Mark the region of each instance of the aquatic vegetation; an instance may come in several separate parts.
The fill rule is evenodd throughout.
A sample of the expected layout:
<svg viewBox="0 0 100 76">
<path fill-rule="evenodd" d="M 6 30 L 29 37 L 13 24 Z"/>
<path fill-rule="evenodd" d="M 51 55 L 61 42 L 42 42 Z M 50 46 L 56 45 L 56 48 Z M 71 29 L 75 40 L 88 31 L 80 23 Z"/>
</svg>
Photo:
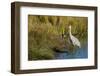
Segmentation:
<svg viewBox="0 0 100 76">
<path fill-rule="evenodd" d="M 29 15 L 28 18 L 28 59 L 31 60 L 38 60 L 55 59 L 55 52 L 54 48 L 59 51 L 63 52 L 65 50 L 63 49 L 68 49 L 68 52 L 75 52 L 73 51 L 77 48 L 73 46 L 70 42 L 69 38 L 69 34 L 68 30 L 69 31 L 68 27 L 71 23 L 72 27 L 72 34 L 76 37 L 78 38 L 81 43 L 82 46 L 85 42 L 86 44 L 87 38 L 87 29 L 88 21 L 87 17 L 80 17 L 58 16 L 50 16 L 34 15 Z M 64 38 L 63 36 L 64 34 Z"/>
</svg>

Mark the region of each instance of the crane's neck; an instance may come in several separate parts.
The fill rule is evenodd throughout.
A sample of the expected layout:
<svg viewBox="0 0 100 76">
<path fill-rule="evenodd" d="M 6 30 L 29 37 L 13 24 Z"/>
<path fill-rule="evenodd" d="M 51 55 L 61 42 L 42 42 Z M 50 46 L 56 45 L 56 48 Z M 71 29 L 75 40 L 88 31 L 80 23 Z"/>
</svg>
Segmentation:
<svg viewBox="0 0 100 76">
<path fill-rule="evenodd" d="M 69 35 L 72 36 L 71 29 L 70 27 L 69 30 Z"/>
</svg>

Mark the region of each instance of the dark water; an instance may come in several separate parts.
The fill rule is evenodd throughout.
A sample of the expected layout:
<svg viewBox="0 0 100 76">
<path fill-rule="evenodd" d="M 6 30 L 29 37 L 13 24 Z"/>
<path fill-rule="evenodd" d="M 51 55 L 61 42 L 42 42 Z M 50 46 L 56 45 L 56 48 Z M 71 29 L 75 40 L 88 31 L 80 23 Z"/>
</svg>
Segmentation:
<svg viewBox="0 0 100 76">
<path fill-rule="evenodd" d="M 75 59 L 84 58 L 88 58 L 88 50 L 87 45 L 82 46 L 84 47 L 78 48 L 76 49 L 74 53 L 72 53 L 72 54 L 67 52 L 59 53 L 58 52 L 55 54 L 55 58 L 58 59 Z M 66 48 L 66 50 L 67 50 L 67 49 Z"/>
</svg>

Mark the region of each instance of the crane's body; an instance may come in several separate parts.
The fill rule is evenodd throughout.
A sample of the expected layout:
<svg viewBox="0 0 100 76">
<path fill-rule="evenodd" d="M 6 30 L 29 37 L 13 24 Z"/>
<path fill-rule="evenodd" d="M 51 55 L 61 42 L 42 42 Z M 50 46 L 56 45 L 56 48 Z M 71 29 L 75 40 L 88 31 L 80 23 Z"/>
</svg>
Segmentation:
<svg viewBox="0 0 100 76">
<path fill-rule="evenodd" d="M 81 48 L 81 45 L 78 39 L 72 35 L 71 30 L 71 26 L 69 26 L 69 33 L 70 39 L 72 43 L 74 46 L 79 46 L 77 47 Z"/>
</svg>

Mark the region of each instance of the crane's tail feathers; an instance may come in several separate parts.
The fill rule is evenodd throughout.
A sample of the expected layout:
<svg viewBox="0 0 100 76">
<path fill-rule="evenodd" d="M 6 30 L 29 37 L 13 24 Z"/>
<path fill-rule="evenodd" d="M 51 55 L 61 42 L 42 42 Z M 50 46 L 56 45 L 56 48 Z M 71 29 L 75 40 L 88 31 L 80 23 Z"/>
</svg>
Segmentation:
<svg viewBox="0 0 100 76">
<path fill-rule="evenodd" d="M 78 47 L 81 48 L 81 46 Z"/>
</svg>

